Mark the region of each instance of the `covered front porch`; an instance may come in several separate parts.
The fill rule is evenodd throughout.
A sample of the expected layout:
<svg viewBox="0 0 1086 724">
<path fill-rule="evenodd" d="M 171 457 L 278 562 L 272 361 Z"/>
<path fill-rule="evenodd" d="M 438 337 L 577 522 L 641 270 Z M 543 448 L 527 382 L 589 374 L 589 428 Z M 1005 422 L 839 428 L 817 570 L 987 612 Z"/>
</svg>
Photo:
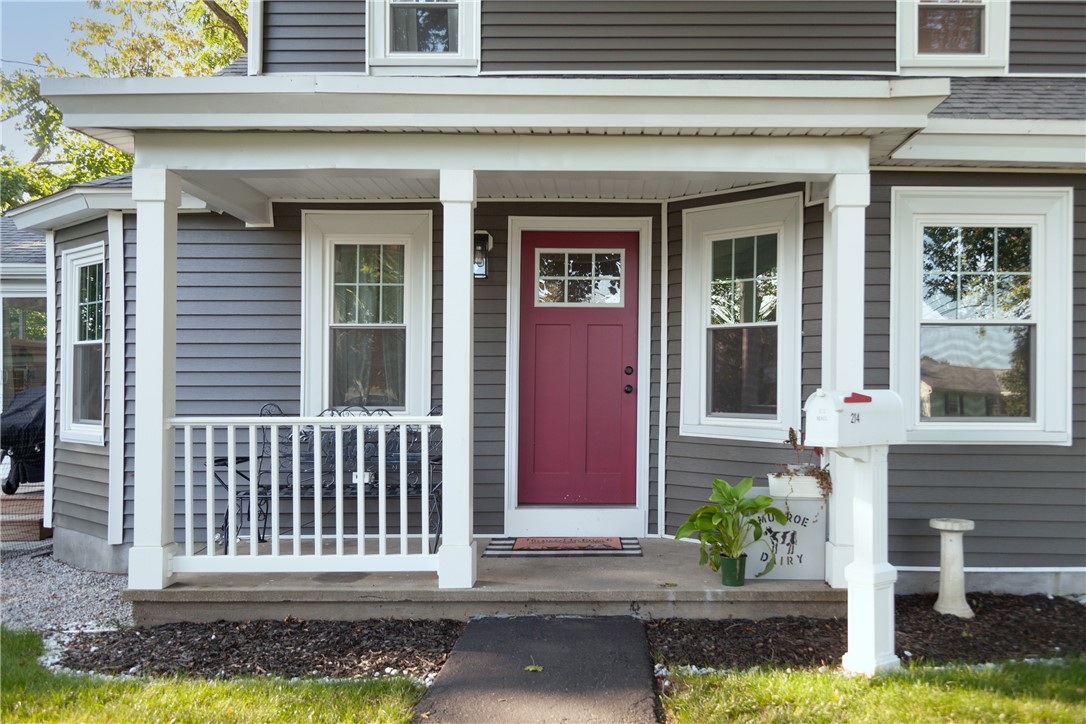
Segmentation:
<svg viewBox="0 0 1086 724">
<path fill-rule="evenodd" d="M 380 578 L 387 605 L 427 598 L 426 589 L 474 589 L 482 607 L 491 575 L 532 599 L 547 587 L 479 555 L 477 504 L 496 499 L 497 530 L 516 535 L 529 505 L 518 505 L 517 433 L 516 299 L 525 286 L 512 271 L 524 245 L 520 233 L 555 229 L 539 219 L 561 216 L 562 231 L 615 231 L 615 219 L 626 220 L 617 230 L 634 235 L 625 253 L 643 260 L 636 293 L 634 361 L 613 367 L 632 404 L 630 492 L 600 518 L 622 530 L 554 530 L 554 534 L 663 536 L 703 492 L 670 503 L 667 440 L 679 436 L 675 339 L 681 307 L 683 218 L 691 204 L 718 205 L 722 195 L 739 192 L 789 195 L 797 222 L 780 232 L 780 253 L 792 255 L 793 321 L 783 343 L 799 362 L 802 302 L 815 308 L 821 347 L 816 375 L 828 389 L 863 388 L 865 219 L 872 165 L 888 162 L 893 151 L 927 123 L 927 115 L 949 91 L 944 80 L 860 80 L 829 84 L 786 81 L 668 80 L 666 85 L 603 78 L 571 88 L 545 80 L 453 79 L 412 88 L 325 78 L 318 88 L 296 79 L 235 87 L 228 78 L 176 85 L 176 93 L 135 84 L 73 92 L 66 122 L 135 152 L 136 274 L 134 473 L 129 579 L 133 597 L 188 596 L 212 580 L 229 581 L 220 593 L 228 598 L 236 580 L 289 576 L 291 596 L 348 578 L 355 584 Z M 419 389 L 416 400 L 442 403 L 441 416 L 423 418 L 429 404 L 409 403 L 396 418 L 314 419 L 327 405 L 328 330 L 313 322 L 328 314 L 319 295 L 300 293 L 300 375 L 293 393 L 299 413 L 254 421 L 237 408 L 221 418 L 178 414 L 178 219 L 182 191 L 253 229 L 297 244 L 295 285 L 329 286 L 327 251 L 337 236 L 394 235 L 422 249 L 434 307 L 421 310 L 434 336 L 419 338 L 440 377 L 440 401 L 430 367 L 406 375 Z M 429 509 L 397 487 L 397 523 L 386 527 L 390 508 L 378 507 L 376 532 L 340 519 L 298 537 L 304 492 L 266 497 L 272 534 L 267 548 L 239 545 L 241 515 L 261 519 L 260 485 L 232 468 L 240 457 L 253 459 L 259 425 L 291 432 L 290 465 L 307 465 L 298 443 L 304 426 L 328 427 L 334 460 L 326 497 L 318 483 L 308 502 L 319 512 L 327 499 L 342 513 L 348 490 L 366 484 L 361 450 L 367 435 L 407 434 L 405 425 L 440 431 L 442 440 L 439 519 L 415 515 Z M 689 552 L 690 582 L 657 580 L 673 561 L 645 556 L 618 593 L 592 592 L 592 583 L 571 585 L 566 560 L 530 566 L 603 601 L 666 601 L 681 590 L 691 603 L 723 596 Z M 501 226 L 510 262 L 509 283 L 481 314 L 502 316 L 491 360 L 476 345 L 477 289 L 472 275 L 479 209 Z M 852 554 L 852 472 L 845 466 L 835 471 L 825 580 L 839 589 Z M 817 206 L 821 252 L 817 298 L 800 300 L 804 210 Z M 765 445 L 799 422 L 800 369 L 796 364 L 786 370 L 795 383 L 779 415 L 755 437 L 732 437 Z M 514 403 L 487 398 L 488 438 L 480 443 L 477 384 L 484 374 Z M 486 445 L 492 472 L 502 492 L 479 496 L 477 445 Z M 339 226 L 339 211 L 387 217 L 380 229 Z M 221 488 L 233 517 L 222 527 L 202 504 Z M 594 517 L 551 505 L 549 522 Z M 609 580 L 610 561 L 575 580 Z M 218 457 L 227 458 L 224 482 L 210 479 Z M 734 229 L 767 228 L 767 221 L 735 223 Z M 72 84 L 52 96 L 63 108 Z M 418 497 L 427 501 L 433 481 L 424 481 Z M 730 439 L 718 426 L 701 436 Z M 392 504 L 387 486 L 373 500 Z M 410 214 L 430 215 L 421 227 Z M 697 464 L 716 464 L 710 451 Z M 351 468 L 350 439 L 359 457 Z"/>
<path fill-rule="evenodd" d="M 128 590 L 124 596 L 132 602 L 137 625 L 185 621 L 280 619 L 290 616 L 304 619 L 359 620 L 378 617 L 467 619 L 474 616 L 573 615 L 621 615 L 647 619 L 660 618 L 758 619 L 779 616 L 844 617 L 847 591 L 832 588 L 822 581 L 780 580 L 752 580 L 742 588 L 723 588 L 718 575 L 697 564 L 697 545 L 665 538 L 640 539 L 642 557 L 483 558 L 487 539 L 479 539 L 476 563 L 477 579 L 472 589 L 449 590 L 440 588 L 432 573 L 380 573 L 316 572 L 177 575 L 173 584 L 164 590 Z"/>
</svg>

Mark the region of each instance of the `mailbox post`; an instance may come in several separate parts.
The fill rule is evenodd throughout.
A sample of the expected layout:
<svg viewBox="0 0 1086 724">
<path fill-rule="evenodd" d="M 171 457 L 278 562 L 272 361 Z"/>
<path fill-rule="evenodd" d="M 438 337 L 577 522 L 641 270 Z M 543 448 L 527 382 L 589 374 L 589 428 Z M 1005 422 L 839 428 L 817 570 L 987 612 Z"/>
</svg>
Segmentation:
<svg viewBox="0 0 1086 724">
<path fill-rule="evenodd" d="M 845 569 L 848 592 L 848 650 L 841 662 L 846 670 L 869 675 L 899 666 L 900 662 L 894 651 L 894 584 L 898 575 L 888 560 L 888 445 L 904 441 L 904 420 L 901 400 L 894 392 L 883 390 L 837 392 L 818 389 L 805 403 L 807 444 L 821 446 L 834 455 L 837 468 L 850 468 L 855 482 L 853 501 L 854 558 Z"/>
</svg>

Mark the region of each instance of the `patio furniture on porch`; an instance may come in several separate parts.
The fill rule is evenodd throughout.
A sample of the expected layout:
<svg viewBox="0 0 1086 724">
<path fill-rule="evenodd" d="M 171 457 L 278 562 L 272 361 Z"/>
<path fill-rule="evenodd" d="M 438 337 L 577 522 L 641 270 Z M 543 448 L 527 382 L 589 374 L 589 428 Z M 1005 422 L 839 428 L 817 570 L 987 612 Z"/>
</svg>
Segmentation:
<svg viewBox="0 0 1086 724">
<path fill-rule="evenodd" d="M 273 497 L 296 502 L 313 500 L 315 507 L 306 523 L 294 516 L 295 525 L 312 527 L 319 517 L 331 514 L 347 500 L 380 500 L 376 514 L 386 516 L 385 500 L 418 500 L 427 508 L 431 553 L 436 552 L 441 534 L 441 428 L 390 423 L 391 413 L 383 409 L 369 409 L 361 405 L 326 409 L 319 417 L 357 418 L 357 425 L 306 425 L 276 424 L 275 419 L 286 417 L 279 405 L 268 402 L 259 413 L 269 423 L 259 426 L 260 443 L 254 471 L 251 456 L 234 456 L 234 470 L 239 482 L 231 494 L 229 480 L 230 456 L 215 456 L 213 474 L 218 485 L 234 497 L 235 536 L 241 538 L 242 524 L 249 524 L 251 545 L 267 541 Z M 230 546 L 230 507 L 228 502 L 221 524 L 221 537 L 224 547 Z M 357 522 L 360 540 L 365 537 L 365 515 L 359 506 Z M 253 474 L 256 478 L 256 526 L 252 520 Z M 441 415 L 440 404 L 429 411 L 428 416 Z M 332 508 L 324 508 L 320 501 L 334 501 Z M 373 424 L 375 418 L 382 418 L 382 424 Z M 406 496 L 401 496 L 401 485 L 406 488 Z M 427 500 L 422 501 L 425 487 Z"/>
</svg>

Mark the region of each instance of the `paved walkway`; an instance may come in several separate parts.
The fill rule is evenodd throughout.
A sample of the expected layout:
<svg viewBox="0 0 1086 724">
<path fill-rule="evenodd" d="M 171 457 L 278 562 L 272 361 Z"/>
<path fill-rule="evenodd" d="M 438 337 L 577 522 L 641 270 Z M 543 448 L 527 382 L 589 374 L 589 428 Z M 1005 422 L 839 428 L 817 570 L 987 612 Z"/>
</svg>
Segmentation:
<svg viewBox="0 0 1086 724">
<path fill-rule="evenodd" d="M 653 684 L 653 668 L 642 622 L 628 617 L 570 618 L 546 617 L 520 617 L 516 618 L 483 618 L 470 621 L 432 687 L 416 708 L 416 721 L 482 724 L 494 723 L 581 722 L 636 724 L 655 722 Z"/>
</svg>

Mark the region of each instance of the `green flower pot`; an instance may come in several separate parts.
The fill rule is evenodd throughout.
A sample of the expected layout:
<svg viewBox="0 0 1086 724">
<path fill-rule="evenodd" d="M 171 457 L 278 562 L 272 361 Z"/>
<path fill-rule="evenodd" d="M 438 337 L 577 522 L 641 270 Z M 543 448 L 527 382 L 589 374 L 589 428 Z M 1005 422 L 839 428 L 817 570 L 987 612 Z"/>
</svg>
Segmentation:
<svg viewBox="0 0 1086 724">
<path fill-rule="evenodd" d="M 745 566 L 748 555 L 744 554 L 738 558 L 721 558 L 721 573 L 723 586 L 741 586 L 745 585 Z"/>
</svg>

